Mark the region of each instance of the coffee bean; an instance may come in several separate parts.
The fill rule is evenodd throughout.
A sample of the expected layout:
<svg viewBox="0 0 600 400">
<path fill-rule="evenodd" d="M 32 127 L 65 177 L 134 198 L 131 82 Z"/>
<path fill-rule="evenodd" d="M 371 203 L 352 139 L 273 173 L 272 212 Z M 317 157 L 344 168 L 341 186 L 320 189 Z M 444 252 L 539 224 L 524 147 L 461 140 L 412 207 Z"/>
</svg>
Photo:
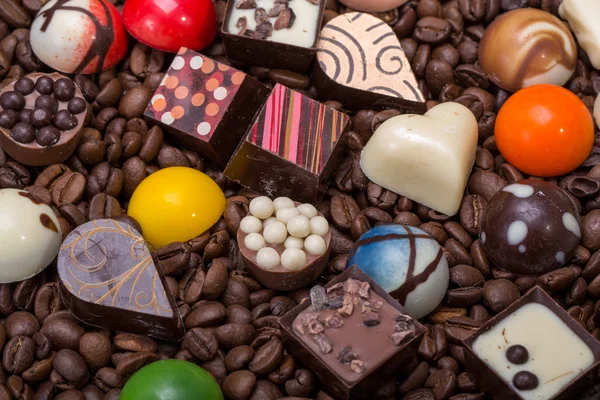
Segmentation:
<svg viewBox="0 0 600 400">
<path fill-rule="evenodd" d="M 51 342 L 53 349 L 58 350 L 66 348 L 74 350 L 77 350 L 79 346 L 79 342 L 85 331 L 84 329 L 71 320 L 63 318 L 54 318 L 50 319 L 47 317 L 41 329 L 41 331 Z"/>
<path fill-rule="evenodd" d="M 14 28 L 27 28 L 31 23 L 31 19 L 27 12 L 22 8 L 18 1 L 14 0 L 5 0 L 0 8 L 0 19 L 7 23 L 10 26 Z"/>
<path fill-rule="evenodd" d="M 210 360 L 216 355 L 219 344 L 214 334 L 202 328 L 191 328 L 185 335 L 183 341 L 183 347 L 189 349 L 195 357 L 201 360 Z"/>
<path fill-rule="evenodd" d="M 40 330 L 40 325 L 38 321 L 31 313 L 24 311 L 19 311 L 9 315 L 7 319 L 4 322 L 4 327 L 6 331 L 6 336 L 10 339 L 17 336 L 26 336 L 30 337 Z"/>
<path fill-rule="evenodd" d="M 405 394 L 414 390 L 416 390 L 424 385 L 426 381 L 429 374 L 429 366 L 425 361 L 418 363 L 418 365 L 398 387 L 398 392 L 401 394 Z"/>
<path fill-rule="evenodd" d="M 102 390 L 106 392 L 114 388 L 120 388 L 124 386 L 124 380 L 122 376 L 118 374 L 114 368 L 104 367 L 97 371 L 93 379 L 92 383 L 96 386 Z"/>
<path fill-rule="evenodd" d="M 119 114 L 128 119 L 142 116 L 153 94 L 153 93 L 150 89 L 143 85 L 139 85 L 128 90 L 123 96 L 119 104 Z"/>
<path fill-rule="evenodd" d="M 256 375 L 248 370 L 238 370 L 240 371 L 235 371 L 227 376 L 224 381 L 222 388 L 225 395 L 228 399 L 235 400 L 247 400 L 250 396 L 256 383 Z"/>
<path fill-rule="evenodd" d="M 433 393 L 431 389 L 421 388 L 423 389 L 418 389 L 410 392 L 406 394 L 403 398 L 405 400 L 436 400 L 436 398 Z"/>
<path fill-rule="evenodd" d="M 252 325 L 240 323 L 231 323 L 220 326 L 215 329 L 214 334 L 219 343 L 220 346 L 225 349 L 230 349 L 237 346 L 244 345 L 249 345 L 254 339 L 256 335 L 256 330 Z"/>
<path fill-rule="evenodd" d="M 123 164 L 122 169 L 124 177 L 123 189 L 122 193 L 126 198 L 130 198 L 133 193 L 137 187 L 142 181 L 146 177 L 145 164 L 139 157 L 133 157 L 126 160 Z"/>
<path fill-rule="evenodd" d="M 152 339 L 146 336 L 128 333 L 121 333 L 116 335 L 113 341 L 116 348 L 122 350 L 136 352 L 157 352 L 157 346 L 156 342 Z"/>
<path fill-rule="evenodd" d="M 239 370 L 245 368 L 248 364 L 254 357 L 254 350 L 250 347 L 245 345 L 241 345 L 234 348 L 228 352 L 225 358 L 225 363 L 228 371 L 231 372 Z"/>
<path fill-rule="evenodd" d="M 51 314 L 64 309 L 63 303 L 58 291 L 58 286 L 56 282 L 49 282 L 40 287 L 36 294 L 34 302 L 34 312 L 35 316 L 40 323 L 43 323 L 47 316 Z"/>
<path fill-rule="evenodd" d="M 247 308 L 249 308 L 249 294 L 248 287 L 243 283 L 237 280 L 233 279 L 228 279 L 225 289 L 221 295 L 220 300 L 225 306 L 229 306 L 233 304 L 237 304 Z"/>
<path fill-rule="evenodd" d="M 412 68 L 414 73 L 417 78 L 421 78 L 425 76 L 426 68 L 432 57 L 431 52 L 431 46 L 427 44 L 420 44 L 417 49 L 412 62 Z"/>
<path fill-rule="evenodd" d="M 112 351 L 112 345 L 107 335 L 99 332 L 88 332 L 81 337 L 79 344 L 79 352 L 83 358 L 88 367 L 94 370 L 97 370 L 108 365 Z"/>
<path fill-rule="evenodd" d="M 528 0 L 500 0 L 500 8 L 504 11 L 508 11 L 523 7 L 526 5 Z"/>
<path fill-rule="evenodd" d="M 112 196 L 108 195 L 104 193 L 99 193 L 90 200 L 89 207 L 89 219 L 92 220 L 96 219 L 113 218 L 122 214 L 123 211 L 117 199 Z"/>
<path fill-rule="evenodd" d="M 520 294 L 518 289 L 513 282 L 505 279 L 498 279 L 496 280 L 487 281 L 484 286 L 484 300 L 487 306 L 493 311 L 497 313 L 503 310 L 519 298 Z"/>
<path fill-rule="evenodd" d="M 44 274 L 38 274 L 38 275 L 20 282 L 16 286 L 13 293 L 13 303 L 15 307 L 21 310 L 25 310 L 30 311 L 33 309 L 34 300 L 36 295 L 37 290 L 45 283 L 45 279 Z"/>
<path fill-rule="evenodd" d="M 484 0 L 459 0 L 458 2 L 459 10 L 466 20 L 472 22 L 476 22 L 480 20 L 484 17 L 486 10 L 486 5 Z"/>
<path fill-rule="evenodd" d="M 288 380 L 285 384 L 285 388 L 288 395 L 292 396 L 305 397 L 310 395 L 313 390 L 315 383 L 315 378 L 313 374 L 310 370 L 302 368 L 296 371 L 293 379 Z"/>
<path fill-rule="evenodd" d="M 593 210 L 587 214 L 583 218 L 582 225 L 583 229 L 582 233 L 583 235 L 582 244 L 590 250 L 595 251 L 600 249 L 600 210 Z"/>
<path fill-rule="evenodd" d="M 446 369 L 441 369 L 435 371 L 430 375 L 425 383 L 425 388 L 432 388 L 435 398 L 438 399 L 448 398 L 455 393 L 457 386 L 457 379 L 455 374 L 453 371 Z"/>
<path fill-rule="evenodd" d="M 292 71 L 279 69 L 271 69 L 268 74 L 270 79 L 281 84 L 294 89 L 307 89 L 309 86 L 311 81 L 309 76 L 297 73 Z"/>
<path fill-rule="evenodd" d="M 464 316 L 456 316 L 458 317 L 453 317 L 448 320 L 445 325 L 445 329 L 446 337 L 453 343 L 461 345 L 463 340 L 465 340 L 477 331 L 481 325 L 481 323 L 471 318 Z"/>
<path fill-rule="evenodd" d="M 221 303 L 208 301 L 200 305 L 187 316 L 185 323 L 186 328 L 190 329 L 196 327 L 205 327 L 219 324 L 225 321 L 227 314 L 225 307 Z"/>
<path fill-rule="evenodd" d="M 275 339 L 265 344 L 258 349 L 248 367 L 249 370 L 259 375 L 264 375 L 268 374 L 277 368 L 282 359 L 284 350 L 282 342 Z"/>
<path fill-rule="evenodd" d="M 142 352 L 129 353 L 122 357 L 118 363 L 116 369 L 116 371 L 119 375 L 126 376 L 134 373 L 146 365 L 156 361 L 159 359 L 158 355 L 155 353 L 142 351 Z"/>
<path fill-rule="evenodd" d="M 179 275 L 189 268 L 192 253 L 190 248 L 187 244 L 179 242 L 175 242 L 162 247 L 157 251 L 156 255 L 161 264 L 163 271 L 166 275 Z"/>
<path fill-rule="evenodd" d="M 34 361 L 31 367 L 24 371 L 22 375 L 23 380 L 30 383 L 36 382 L 40 382 L 48 378 L 53 368 L 53 358 L 52 357 L 39 361 Z"/>
<path fill-rule="evenodd" d="M 8 160 L 0 169 L 0 188 L 9 188 L 22 189 L 30 184 L 31 180 L 31 175 L 28 169 L 22 165 L 12 160 Z"/>
<path fill-rule="evenodd" d="M 62 349 L 55 354 L 53 361 L 54 368 L 60 375 L 76 387 L 81 387 L 87 380 L 89 376 L 89 372 L 86 364 L 83 358 L 75 351 L 68 349 Z"/>
<path fill-rule="evenodd" d="M 444 60 L 432 59 L 427 65 L 425 76 L 429 87 L 433 95 L 437 96 L 445 85 L 455 84 L 454 77 L 454 71 L 452 65 Z"/>
<path fill-rule="evenodd" d="M 228 285 L 228 278 L 227 263 L 225 258 L 218 258 L 213 260 L 206 274 L 206 275 L 202 292 L 203 297 L 208 300 L 213 300 L 218 298 L 226 289 Z"/>
<path fill-rule="evenodd" d="M 76 172 L 67 172 L 54 182 L 52 189 L 52 193 L 53 201 L 56 206 L 60 206 L 64 204 L 74 203 L 80 200 L 82 197 L 86 187 L 86 179 L 84 175 Z"/>
<path fill-rule="evenodd" d="M 445 20 L 434 17 L 425 17 L 419 20 L 418 20 L 413 34 L 417 40 L 429 44 L 440 44 L 447 40 L 451 29 L 450 24 Z"/>
<path fill-rule="evenodd" d="M 6 345 L 3 352 L 2 365 L 6 371 L 12 374 L 20 374 L 30 367 L 33 363 L 35 351 L 35 346 L 33 341 L 31 338 L 24 336 L 15 336 Z"/>
</svg>

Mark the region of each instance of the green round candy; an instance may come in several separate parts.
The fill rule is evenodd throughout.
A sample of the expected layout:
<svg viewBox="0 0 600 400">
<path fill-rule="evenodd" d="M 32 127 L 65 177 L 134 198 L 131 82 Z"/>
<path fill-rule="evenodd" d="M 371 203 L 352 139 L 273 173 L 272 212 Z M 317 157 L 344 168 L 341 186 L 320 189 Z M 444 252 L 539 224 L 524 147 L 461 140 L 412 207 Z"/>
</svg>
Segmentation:
<svg viewBox="0 0 600 400">
<path fill-rule="evenodd" d="M 223 394 L 218 384 L 208 372 L 192 363 L 185 361 L 172 359 L 154 362 L 142 368 L 129 379 L 121 392 L 119 400 L 224 400 Z"/>
</svg>

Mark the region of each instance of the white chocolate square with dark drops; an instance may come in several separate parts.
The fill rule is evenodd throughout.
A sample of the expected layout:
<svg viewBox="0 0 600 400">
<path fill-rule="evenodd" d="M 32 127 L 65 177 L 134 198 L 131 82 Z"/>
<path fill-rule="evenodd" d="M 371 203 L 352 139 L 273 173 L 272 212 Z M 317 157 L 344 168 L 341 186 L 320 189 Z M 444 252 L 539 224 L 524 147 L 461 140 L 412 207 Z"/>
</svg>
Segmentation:
<svg viewBox="0 0 600 400">
<path fill-rule="evenodd" d="M 480 335 L 472 344 L 472 351 L 488 365 L 512 388 L 525 400 L 535 400 L 550 399 L 577 378 L 594 363 L 594 354 L 587 344 L 559 317 L 545 305 L 537 303 L 527 303 L 503 319 L 488 331 Z M 528 390 L 518 390 L 513 381 L 517 373 L 528 373 L 536 375 L 538 383 L 536 387 Z M 515 346 L 523 346 L 527 354 L 516 363 L 509 350 Z"/>
<path fill-rule="evenodd" d="M 450 216 L 458 212 L 468 178 L 475 159 L 478 131 L 477 121 L 469 109 L 458 103 L 449 102 L 435 106 L 422 116 L 411 114 L 396 116 L 381 124 L 363 150 L 360 161 L 362 170 L 371 181 L 389 190 Z"/>
</svg>

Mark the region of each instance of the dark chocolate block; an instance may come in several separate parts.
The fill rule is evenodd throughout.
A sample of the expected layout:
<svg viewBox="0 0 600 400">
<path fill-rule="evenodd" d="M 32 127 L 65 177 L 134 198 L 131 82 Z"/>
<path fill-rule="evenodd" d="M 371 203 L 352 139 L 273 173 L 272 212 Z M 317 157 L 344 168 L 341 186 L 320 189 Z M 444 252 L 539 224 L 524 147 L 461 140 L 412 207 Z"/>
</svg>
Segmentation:
<svg viewBox="0 0 600 400">
<path fill-rule="evenodd" d="M 283 333 L 283 339 L 287 349 L 318 376 L 326 391 L 336 399 L 347 400 L 373 399 L 373 393 L 414 359 L 425 330 L 419 322 L 408 315 L 404 308 L 355 265 L 338 276 L 323 288 L 316 286 L 311 289 L 311 301 L 306 299 L 279 320 Z"/>
<path fill-rule="evenodd" d="M 285 4 L 271 0 L 264 0 L 257 2 L 253 0 L 229 0 L 222 29 L 223 42 L 229 59 L 235 62 L 248 65 L 285 69 L 301 72 L 305 72 L 309 69 L 314 57 L 326 0 L 295 0 Z"/>
<path fill-rule="evenodd" d="M 88 222 L 76 228 L 65 239 L 59 253 L 57 262 L 61 295 L 66 306 L 77 318 L 86 323 L 104 328 L 141 334 L 168 340 L 179 340 L 184 334 L 183 324 L 173 297 L 164 281 L 158 265 L 158 261 L 147 247 L 141 234 L 128 224 L 116 220 L 100 219 Z"/>
<path fill-rule="evenodd" d="M 420 114 L 426 112 L 425 99 L 418 87 L 417 81 L 412 71 L 411 66 L 394 32 L 385 22 L 369 14 L 355 12 L 341 15 L 329 21 L 322 29 L 317 46 L 317 55 L 312 69 L 313 81 L 322 99 L 341 101 L 347 109 L 357 110 L 367 108 L 387 108 L 392 107 Z"/>
<path fill-rule="evenodd" d="M 524 296 L 487 322 L 473 335 L 464 341 L 465 357 L 467 371 L 476 382 L 479 388 L 487 393 L 493 400 L 525 400 L 542 398 L 552 400 L 580 398 L 576 395 L 590 385 L 597 379 L 600 363 L 600 343 L 547 294 L 538 287 L 534 287 Z"/>
<path fill-rule="evenodd" d="M 277 84 L 234 155 L 224 171 L 225 175 L 234 181 L 271 197 L 285 196 L 297 201 L 315 203 L 319 201 L 328 186 L 334 171 L 344 154 L 344 134 L 350 118 L 343 113 L 330 108 L 284 86 Z"/>
<path fill-rule="evenodd" d="M 185 146 L 195 150 L 220 167 L 224 167 L 240 142 L 248 126 L 268 96 L 268 88 L 242 72 L 186 48 L 181 48 L 155 93 L 144 115 L 162 126 Z"/>
</svg>

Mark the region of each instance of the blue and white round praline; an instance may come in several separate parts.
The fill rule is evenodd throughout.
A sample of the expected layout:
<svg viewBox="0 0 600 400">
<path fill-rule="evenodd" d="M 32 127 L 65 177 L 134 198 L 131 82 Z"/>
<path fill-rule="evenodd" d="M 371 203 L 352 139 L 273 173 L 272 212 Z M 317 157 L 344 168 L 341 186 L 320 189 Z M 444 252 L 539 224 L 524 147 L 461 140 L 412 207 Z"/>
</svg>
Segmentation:
<svg viewBox="0 0 600 400">
<path fill-rule="evenodd" d="M 422 318 L 431 312 L 440 304 L 444 297 L 449 283 L 449 271 L 448 264 L 441 247 L 429 234 L 419 228 L 397 225 L 382 225 L 371 229 L 360 237 L 349 254 L 347 266 L 357 265 L 385 290 L 400 301 L 406 309 L 410 313 L 416 318 Z"/>
</svg>

